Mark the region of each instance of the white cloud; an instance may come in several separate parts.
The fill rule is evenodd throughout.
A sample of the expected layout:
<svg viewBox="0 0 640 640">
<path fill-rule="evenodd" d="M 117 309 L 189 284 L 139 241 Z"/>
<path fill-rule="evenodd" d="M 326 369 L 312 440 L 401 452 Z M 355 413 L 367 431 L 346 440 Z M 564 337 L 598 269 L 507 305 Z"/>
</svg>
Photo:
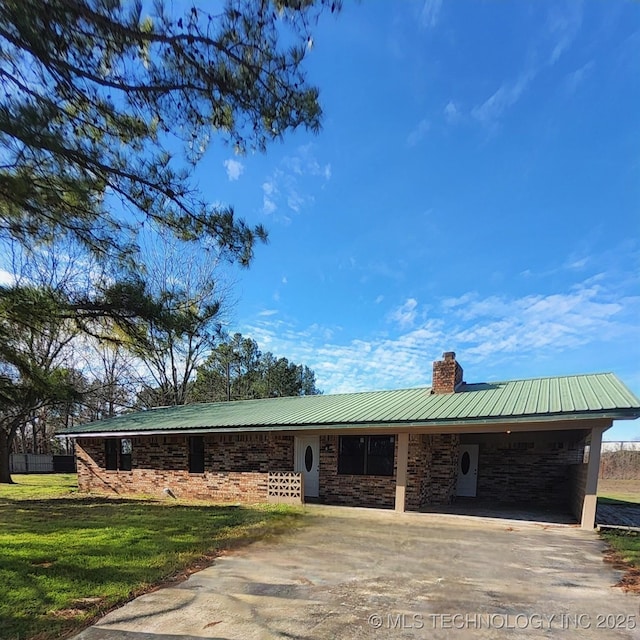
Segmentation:
<svg viewBox="0 0 640 640">
<path fill-rule="evenodd" d="M 227 173 L 228 179 L 231 181 L 237 181 L 242 174 L 244 170 L 244 165 L 239 161 L 232 159 L 226 159 L 223 163 Z"/>
<path fill-rule="evenodd" d="M 433 28 L 437 24 L 442 5 L 442 0 L 425 0 L 420 15 L 420 23 L 423 28 Z"/>
<path fill-rule="evenodd" d="M 378 295 L 375 300 L 375 304 L 379 304 L 384 300 L 384 296 L 382 295 Z"/>
<path fill-rule="evenodd" d="M 411 147 L 416 146 L 427 134 L 430 129 L 431 125 L 427 119 L 422 119 L 416 126 L 409 134 L 407 138 L 407 144 Z"/>
<path fill-rule="evenodd" d="M 263 212 L 266 214 L 271 214 L 275 212 L 277 208 L 276 202 L 275 201 L 279 192 L 274 179 L 266 181 L 262 184 L 263 196 Z"/>
<path fill-rule="evenodd" d="M 565 88 L 568 94 L 572 94 L 576 92 L 580 85 L 584 83 L 593 70 L 595 65 L 593 60 L 586 63 L 574 71 L 568 74 L 565 78 Z"/>
<path fill-rule="evenodd" d="M 386 316 L 397 323 L 394 331 L 342 340 L 344 329 L 316 324 L 301 329 L 294 323 L 263 316 L 242 331 L 273 351 L 314 369 L 319 387 L 329 393 L 430 385 L 432 362 L 446 350 L 455 350 L 462 364 L 470 373 L 467 382 L 556 374 L 548 362 L 562 363 L 565 358 L 579 359 L 579 354 L 607 352 L 616 345 L 636 345 L 639 339 L 637 321 L 640 316 L 640 296 L 618 295 L 612 290 L 611 279 L 601 283 L 588 279 L 567 291 L 514 297 L 504 295 L 484 297 L 472 292 L 434 302 L 430 309 L 428 319 L 423 319 L 418 311 L 422 306 L 416 298 L 410 298 Z M 588 364 L 574 373 L 593 371 L 593 366 Z M 544 363 L 541 370 L 534 369 L 535 362 Z M 615 368 L 615 363 L 602 370 Z"/>
<path fill-rule="evenodd" d="M 531 70 L 522 73 L 514 82 L 508 82 L 504 83 L 487 99 L 482 103 L 474 107 L 471 112 L 472 117 L 484 125 L 492 125 L 501 117 L 506 110 L 514 105 L 521 97 L 535 76 L 535 72 Z"/>
<path fill-rule="evenodd" d="M 454 102 L 450 100 L 447 104 L 444 109 L 444 115 L 447 122 L 451 124 L 459 120 L 460 116 L 460 112 L 458 108 Z"/>
<path fill-rule="evenodd" d="M 393 310 L 389 315 L 390 320 L 396 323 L 402 329 L 403 329 L 413 326 L 416 320 L 417 314 L 417 308 L 418 304 L 416 299 L 412 298 L 409 298 L 399 307 Z"/>
<path fill-rule="evenodd" d="M 304 197 L 299 194 L 295 189 L 291 189 L 287 197 L 287 204 L 290 209 L 298 214 L 305 203 Z"/>
<path fill-rule="evenodd" d="M 15 284 L 16 279 L 15 275 L 5 270 L 0 268 L 0 286 L 9 286 Z"/>
<path fill-rule="evenodd" d="M 553 66 L 570 47 L 577 36 L 582 24 L 582 3 L 575 0 L 571 0 L 563 5 L 559 3 L 553 4 L 548 17 L 548 26 L 549 34 L 553 41 L 553 48 L 549 57 L 549 63 Z"/>
<path fill-rule="evenodd" d="M 310 190 L 317 187 L 317 179 L 314 183 L 311 179 L 318 178 L 322 179 L 321 189 L 331 178 L 332 172 L 330 163 L 321 164 L 312 153 L 312 145 L 308 144 L 298 148 L 295 155 L 284 157 L 263 184 L 263 213 L 270 214 L 285 208 L 296 213 L 300 212 L 314 203 L 315 199 Z M 290 221 L 286 216 L 281 216 L 281 220 Z"/>
</svg>

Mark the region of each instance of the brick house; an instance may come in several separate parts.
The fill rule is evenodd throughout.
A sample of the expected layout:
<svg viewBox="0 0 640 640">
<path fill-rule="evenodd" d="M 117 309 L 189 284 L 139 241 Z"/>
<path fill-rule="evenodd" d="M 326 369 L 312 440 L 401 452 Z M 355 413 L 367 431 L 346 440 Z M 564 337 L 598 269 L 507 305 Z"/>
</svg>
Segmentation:
<svg viewBox="0 0 640 640">
<path fill-rule="evenodd" d="M 640 402 L 613 373 L 487 383 L 466 383 L 454 352 L 446 352 L 441 360 L 433 363 L 433 387 L 398 390 L 189 405 L 149 410 L 74 427 L 59 435 L 76 438 L 79 490 L 135 494 L 161 495 L 222 501 L 315 500 L 329 504 L 417 510 L 449 504 L 458 498 L 486 503 L 539 505 L 570 510 L 585 529 L 594 527 L 601 435 L 615 420 L 640 417 Z"/>
</svg>

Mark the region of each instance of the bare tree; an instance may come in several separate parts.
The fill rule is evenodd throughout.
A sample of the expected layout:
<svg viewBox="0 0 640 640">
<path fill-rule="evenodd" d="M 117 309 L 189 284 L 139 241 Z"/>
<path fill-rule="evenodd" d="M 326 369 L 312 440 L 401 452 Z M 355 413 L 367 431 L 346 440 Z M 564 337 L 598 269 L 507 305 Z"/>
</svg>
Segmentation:
<svg viewBox="0 0 640 640">
<path fill-rule="evenodd" d="M 155 234 L 148 234 L 145 252 L 146 260 L 142 266 L 149 293 L 161 308 L 161 312 L 157 317 L 136 324 L 135 329 L 122 338 L 124 347 L 142 363 L 144 371 L 139 402 L 142 406 L 177 405 L 188 402 L 196 369 L 204 360 L 220 336 L 222 320 L 230 305 L 230 284 L 222 262 L 190 245 Z"/>
</svg>

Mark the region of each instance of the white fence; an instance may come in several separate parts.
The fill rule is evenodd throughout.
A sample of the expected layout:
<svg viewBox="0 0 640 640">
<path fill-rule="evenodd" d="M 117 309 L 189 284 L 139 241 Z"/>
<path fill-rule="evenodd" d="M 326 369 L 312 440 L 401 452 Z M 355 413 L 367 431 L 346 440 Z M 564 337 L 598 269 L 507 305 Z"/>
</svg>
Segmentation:
<svg viewBox="0 0 640 640">
<path fill-rule="evenodd" d="M 640 440 L 638 441 L 602 441 L 602 452 L 625 451 L 640 451 Z"/>
<path fill-rule="evenodd" d="M 43 454 L 11 454 L 10 459 L 10 473 L 53 473 L 54 470 L 53 455 Z"/>
</svg>

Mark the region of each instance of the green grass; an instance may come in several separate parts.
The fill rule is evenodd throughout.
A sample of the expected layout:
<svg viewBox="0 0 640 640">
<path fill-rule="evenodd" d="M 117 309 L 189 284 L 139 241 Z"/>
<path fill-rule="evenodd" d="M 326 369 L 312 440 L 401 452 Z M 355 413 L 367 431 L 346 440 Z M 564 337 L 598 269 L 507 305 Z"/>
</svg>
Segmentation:
<svg viewBox="0 0 640 640">
<path fill-rule="evenodd" d="M 5 640 L 22 640 L 26 638 L 52 639 L 79 629 L 100 614 L 142 592 L 153 585 L 168 579 L 222 550 L 286 531 L 299 524 L 301 512 L 291 508 L 272 505 L 241 507 L 158 501 L 150 499 L 125 499 L 81 495 L 76 492 L 75 475 L 14 476 L 17 485 L 0 485 L 0 639 Z"/>
<path fill-rule="evenodd" d="M 606 504 L 633 503 L 640 503 L 640 480 L 620 480 L 600 479 L 598 485 L 598 500 Z"/>
<path fill-rule="evenodd" d="M 640 536 L 637 532 L 629 531 L 610 530 L 601 532 L 602 537 L 608 542 L 616 553 L 619 559 L 625 563 L 637 569 L 640 569 Z"/>
</svg>

